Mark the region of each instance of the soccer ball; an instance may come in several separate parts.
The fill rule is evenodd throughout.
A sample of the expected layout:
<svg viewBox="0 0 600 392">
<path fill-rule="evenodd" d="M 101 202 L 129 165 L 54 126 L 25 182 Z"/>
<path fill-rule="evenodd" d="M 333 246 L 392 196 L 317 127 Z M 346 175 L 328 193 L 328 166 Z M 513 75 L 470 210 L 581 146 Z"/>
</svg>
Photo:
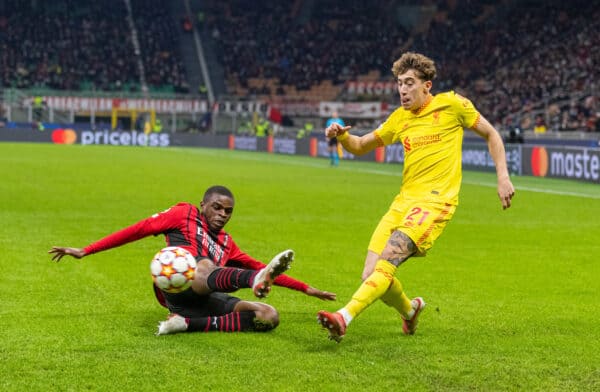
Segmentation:
<svg viewBox="0 0 600 392">
<path fill-rule="evenodd" d="M 151 262 L 150 267 L 151 272 L 155 285 L 162 290 L 169 293 L 178 293 L 188 289 L 191 285 L 194 277 L 196 266 L 196 261 L 193 255 L 188 251 L 179 247 L 172 246 L 161 249 L 154 257 Z"/>
</svg>

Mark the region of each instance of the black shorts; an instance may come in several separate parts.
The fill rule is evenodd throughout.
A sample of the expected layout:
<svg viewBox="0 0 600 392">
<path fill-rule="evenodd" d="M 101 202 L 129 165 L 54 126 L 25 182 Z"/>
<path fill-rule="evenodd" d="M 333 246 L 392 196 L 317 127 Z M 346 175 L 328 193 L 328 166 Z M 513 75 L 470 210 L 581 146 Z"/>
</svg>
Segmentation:
<svg viewBox="0 0 600 392">
<path fill-rule="evenodd" d="M 336 137 L 334 137 L 328 140 L 328 145 L 331 147 L 336 147 L 338 142 Z"/>
<path fill-rule="evenodd" d="M 180 293 L 174 294 L 162 292 L 165 300 L 165 304 L 171 313 L 176 313 L 184 317 L 196 317 L 219 316 L 232 312 L 235 306 L 241 299 L 219 292 L 214 292 L 207 295 L 200 295 L 189 289 Z"/>
</svg>

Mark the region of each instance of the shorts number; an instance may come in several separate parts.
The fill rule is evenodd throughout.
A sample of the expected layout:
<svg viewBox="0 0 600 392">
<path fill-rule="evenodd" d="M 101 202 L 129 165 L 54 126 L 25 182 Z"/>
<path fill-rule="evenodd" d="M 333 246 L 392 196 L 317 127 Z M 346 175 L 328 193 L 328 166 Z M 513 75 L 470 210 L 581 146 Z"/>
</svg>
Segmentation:
<svg viewBox="0 0 600 392">
<path fill-rule="evenodd" d="M 421 215 L 419 221 L 418 219 L 417 225 L 421 225 L 425 220 L 429 214 L 431 212 L 422 210 L 420 207 L 414 207 L 411 211 L 411 213 L 406 216 L 405 220 L 412 223 L 413 222 Z"/>
</svg>

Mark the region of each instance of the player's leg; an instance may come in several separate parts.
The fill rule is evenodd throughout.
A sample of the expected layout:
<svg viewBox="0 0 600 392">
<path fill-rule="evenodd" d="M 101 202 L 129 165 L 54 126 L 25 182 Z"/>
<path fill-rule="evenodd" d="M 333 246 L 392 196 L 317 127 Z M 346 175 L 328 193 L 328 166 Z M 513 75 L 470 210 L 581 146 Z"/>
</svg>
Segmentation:
<svg viewBox="0 0 600 392">
<path fill-rule="evenodd" d="M 272 330 L 279 325 L 279 315 L 276 309 L 270 305 L 261 302 L 245 301 L 239 301 L 233 309 L 238 312 L 252 312 L 254 315 L 252 322 L 251 330 L 260 332 Z"/>
<path fill-rule="evenodd" d="M 381 255 L 376 262 L 372 272 L 367 277 L 359 288 L 352 297 L 351 301 L 343 308 L 341 312 L 344 317 L 347 324 L 355 317 L 361 313 L 371 304 L 387 292 L 394 279 L 394 275 L 398 266 L 410 257 L 416 250 L 416 246 L 410 237 L 401 231 L 394 231 L 390 237 Z"/>
<path fill-rule="evenodd" d="M 416 328 L 419 314 L 425 306 L 423 299 L 419 297 L 409 300 L 405 294 L 400 281 L 393 276 L 396 268 L 409 257 L 415 255 L 420 256 L 425 254 L 442 232 L 454 213 L 456 206 L 446 203 L 424 202 L 414 202 L 397 199 L 378 225 L 371 240 L 363 274 L 364 282 L 347 305 L 336 313 L 320 312 L 318 319 L 329 330 L 330 338 L 339 341 L 345 332 L 346 327 L 350 322 L 376 299 L 380 298 L 400 312 L 403 320 L 403 333 L 413 334 Z M 376 257 L 381 249 L 381 257 Z M 387 285 L 386 290 L 381 287 Z"/>
<path fill-rule="evenodd" d="M 277 327 L 279 323 L 279 316 L 277 311 L 272 306 L 263 303 L 240 300 L 236 298 L 235 304 L 231 310 L 229 306 L 219 308 L 212 315 L 205 317 L 190 317 L 187 330 L 189 332 L 199 331 L 206 332 L 216 331 L 223 332 L 243 332 L 252 331 L 263 332 L 271 330 Z M 210 297 L 214 297 L 218 295 L 233 298 L 221 293 L 213 293 Z M 227 310 L 228 312 L 224 314 L 219 314 Z"/>
<path fill-rule="evenodd" d="M 293 250 L 287 250 L 276 255 L 266 267 L 258 271 L 252 270 L 228 267 L 218 267 L 209 259 L 205 258 L 198 261 L 197 266 L 192 284 L 192 290 L 199 295 L 204 295 L 214 292 L 234 292 L 241 288 L 252 288 L 256 296 L 260 298 L 265 297 L 270 292 L 271 286 L 275 278 L 287 270 L 293 260 L 294 254 Z"/>
<path fill-rule="evenodd" d="M 345 334 L 346 328 L 354 318 L 361 313 L 376 300 L 386 293 L 391 284 L 398 266 L 406 260 L 417 250 L 413 240 L 401 231 L 394 231 L 387 242 L 380 257 L 375 263 L 373 271 L 365 280 L 353 295 L 351 300 L 342 308 L 334 313 L 322 311 L 318 313 L 318 320 L 322 326 L 328 329 L 330 338 L 339 342 Z"/>
<path fill-rule="evenodd" d="M 427 251 L 432 247 L 434 242 L 441 234 L 453 215 L 455 210 L 455 206 L 445 203 L 421 202 L 408 208 L 408 212 L 404 219 L 404 227 L 400 230 L 406 230 L 412 238 L 418 238 L 418 240 L 416 256 L 424 256 Z M 402 285 L 398 279 L 394 278 L 388 290 L 381 298 L 383 302 L 397 310 L 400 314 L 403 320 L 403 332 L 406 334 L 413 334 L 417 327 L 419 314 L 426 305 L 422 297 L 417 297 L 410 300 L 404 291 Z"/>
<path fill-rule="evenodd" d="M 212 292 L 232 292 L 242 288 L 247 288 L 252 287 L 253 280 L 258 271 L 227 267 L 217 267 L 209 258 L 205 258 L 198 261 L 192 285 L 192 290 L 199 295 L 206 295 Z"/>
<path fill-rule="evenodd" d="M 381 296 L 381 300 L 389 306 L 395 308 L 404 318 L 410 318 L 410 313 L 412 309 L 412 305 L 411 301 L 405 293 L 401 283 L 398 278 L 394 277 L 387 291 Z M 371 250 L 369 250 L 365 260 L 365 263 L 361 279 L 364 281 L 371 275 L 375 268 L 376 263 L 380 258 L 379 254 Z"/>
<path fill-rule="evenodd" d="M 368 250 L 364 265 L 363 271 L 361 276 L 361 280 L 363 281 L 367 279 L 371 274 L 374 270 L 377 262 L 380 258 L 380 254 L 375 252 L 371 250 Z"/>
<path fill-rule="evenodd" d="M 395 271 L 398 266 L 417 251 L 417 247 L 411 238 L 415 238 L 414 233 L 402 223 L 414 218 L 412 205 L 408 204 L 404 206 L 400 201 L 396 200 L 388 211 L 381 219 L 374 232 L 370 241 L 362 275 L 363 283 L 355 293 L 349 303 L 337 312 L 333 313 L 325 312 L 319 312 L 318 319 L 321 324 L 329 330 L 330 338 L 339 341 L 343 335 L 348 324 L 366 308 L 377 299 L 385 296 L 389 289 L 394 290 L 386 298 L 390 303 L 390 296 L 395 306 L 407 315 L 411 314 L 412 306 L 411 302 L 403 292 L 401 284 L 394 276 Z M 410 236 L 405 233 L 410 232 Z"/>
<path fill-rule="evenodd" d="M 267 331 L 276 327 L 280 321 L 277 311 L 271 306 L 263 303 L 244 301 L 223 293 L 212 293 L 206 296 L 197 296 L 192 303 L 188 301 L 179 303 L 171 297 L 172 301 L 168 301 L 171 313 L 165 321 L 159 323 L 157 335 L 171 334 L 182 332 L 226 332 Z"/>
<path fill-rule="evenodd" d="M 413 307 L 412 301 L 406 294 L 401 283 L 398 278 L 394 277 L 387 291 L 381 296 L 381 300 L 387 305 L 397 310 L 404 319 L 409 319 L 412 317 Z"/>
<path fill-rule="evenodd" d="M 381 296 L 381 300 L 389 306 L 395 308 L 403 317 L 409 317 L 409 313 L 412 309 L 411 301 L 404 292 L 402 285 L 398 279 L 399 278 L 394 277 L 387 291 Z M 364 281 L 371 275 L 375 268 L 376 263 L 380 258 L 379 254 L 369 249 L 365 262 L 363 272 L 361 278 Z"/>
<path fill-rule="evenodd" d="M 263 298 L 267 296 L 271 289 L 274 280 L 280 275 L 290 268 L 290 264 L 294 259 L 294 251 L 288 249 L 276 255 L 265 268 L 261 269 L 253 278 L 252 283 L 252 288 L 255 296 L 259 298 Z"/>
</svg>

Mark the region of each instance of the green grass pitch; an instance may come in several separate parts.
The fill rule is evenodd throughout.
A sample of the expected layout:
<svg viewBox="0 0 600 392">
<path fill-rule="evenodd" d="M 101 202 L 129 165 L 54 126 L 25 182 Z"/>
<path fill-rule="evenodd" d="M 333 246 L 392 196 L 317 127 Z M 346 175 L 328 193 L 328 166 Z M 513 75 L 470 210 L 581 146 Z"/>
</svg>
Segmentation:
<svg viewBox="0 0 600 392">
<path fill-rule="evenodd" d="M 503 212 L 496 195 L 494 174 L 465 172 L 459 207 L 454 218 L 427 257 L 410 260 L 396 272 L 409 296 L 423 296 L 428 303 L 415 336 L 402 336 L 399 316 L 379 301 L 353 322 L 342 344 L 331 342 L 315 320 L 318 309 L 335 310 L 344 304 L 358 286 L 369 235 L 399 189 L 401 166 L 342 161 L 340 168 L 330 168 L 326 159 L 222 150 L 181 148 L 162 149 L 96 146 L 69 146 L 4 143 L 0 145 L 0 277 L 0 391 L 363 391 L 588 391 L 600 390 L 600 189 L 598 185 L 527 177 L 512 178 L 517 189 L 513 207 Z M 293 248 L 297 255 L 289 274 L 321 289 L 337 292 L 338 301 L 328 303 L 276 286 L 266 301 L 280 310 L 281 326 L 271 333 L 205 334 L 199 333 L 154 337 L 157 324 L 167 313 L 153 298 L 149 268 L 150 257 L 165 244 L 161 237 L 152 237 L 79 260 L 70 258 L 54 264 L 47 252 L 52 245 L 82 246 L 181 201 L 198 203 L 205 188 L 216 183 L 229 186 L 236 196 L 236 208 L 228 229 L 242 249 L 265 262 L 282 249 Z M 240 298 L 252 299 L 250 290 L 238 291 Z"/>
</svg>

